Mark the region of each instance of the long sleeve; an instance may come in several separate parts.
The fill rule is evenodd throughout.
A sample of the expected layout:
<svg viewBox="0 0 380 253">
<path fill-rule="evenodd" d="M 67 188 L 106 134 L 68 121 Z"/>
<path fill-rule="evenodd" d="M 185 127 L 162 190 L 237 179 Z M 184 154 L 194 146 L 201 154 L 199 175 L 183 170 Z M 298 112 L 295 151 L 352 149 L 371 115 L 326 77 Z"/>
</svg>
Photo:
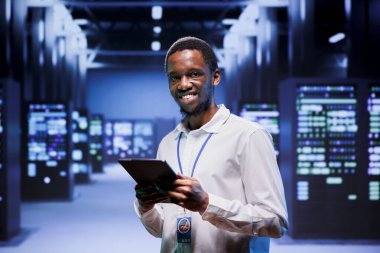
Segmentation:
<svg viewBox="0 0 380 253">
<path fill-rule="evenodd" d="M 146 212 L 143 212 L 143 211 L 140 207 L 137 200 L 135 200 L 134 205 L 135 211 L 142 223 L 149 233 L 156 237 L 162 237 L 162 228 L 163 222 L 161 205 L 157 204 L 150 210 Z"/>
<path fill-rule="evenodd" d="M 249 135 L 240 155 L 240 168 L 247 204 L 237 200 L 228 200 L 216 195 L 209 194 L 209 204 L 207 209 L 202 215 L 202 219 L 207 221 L 220 228 L 231 232 L 235 232 L 258 236 L 267 236 L 276 238 L 281 237 L 286 230 L 288 225 L 287 218 L 287 213 L 282 181 L 277 164 L 270 135 L 264 129 L 258 129 Z"/>
<path fill-rule="evenodd" d="M 161 204 L 159 203 L 154 206 L 155 207 L 148 211 L 143 210 L 140 206 L 137 199 L 136 199 L 134 203 L 134 208 L 136 213 L 140 219 L 142 223 L 149 233 L 156 237 L 162 237 L 163 216 L 162 214 L 163 210 Z M 158 149 L 157 158 L 158 159 L 160 159 L 160 149 Z"/>
</svg>

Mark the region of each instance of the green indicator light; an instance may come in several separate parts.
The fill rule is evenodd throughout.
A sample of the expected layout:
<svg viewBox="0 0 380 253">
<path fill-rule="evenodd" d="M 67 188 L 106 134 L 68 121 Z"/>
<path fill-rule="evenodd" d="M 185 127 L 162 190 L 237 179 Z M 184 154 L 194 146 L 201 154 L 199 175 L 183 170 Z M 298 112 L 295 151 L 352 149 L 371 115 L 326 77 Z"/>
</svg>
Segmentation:
<svg viewBox="0 0 380 253">
<path fill-rule="evenodd" d="M 329 184 L 341 184 L 343 183 L 343 179 L 340 177 L 327 177 L 326 179 L 326 183 Z"/>
<path fill-rule="evenodd" d="M 304 104 L 356 104 L 356 99 L 301 99 L 301 103 Z"/>
<path fill-rule="evenodd" d="M 371 186 L 380 186 L 380 182 L 378 181 L 370 181 L 369 184 Z"/>
</svg>

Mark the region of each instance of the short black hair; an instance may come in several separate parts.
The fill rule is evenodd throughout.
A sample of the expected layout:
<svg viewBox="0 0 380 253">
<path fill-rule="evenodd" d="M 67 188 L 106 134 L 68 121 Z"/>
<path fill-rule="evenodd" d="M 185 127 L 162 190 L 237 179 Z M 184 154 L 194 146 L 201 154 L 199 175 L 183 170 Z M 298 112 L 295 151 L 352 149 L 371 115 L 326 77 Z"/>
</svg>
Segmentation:
<svg viewBox="0 0 380 253">
<path fill-rule="evenodd" d="M 211 72 L 213 72 L 217 69 L 218 69 L 217 59 L 215 54 L 210 45 L 206 42 L 205 41 L 195 37 L 187 36 L 189 37 L 184 37 L 179 39 L 175 42 L 172 45 L 167 52 L 165 59 L 165 63 L 164 65 L 165 73 L 167 70 L 167 66 L 168 58 L 173 54 L 178 51 L 187 50 L 197 50 L 201 52 L 203 57 L 205 61 L 208 65 L 210 69 Z"/>
</svg>

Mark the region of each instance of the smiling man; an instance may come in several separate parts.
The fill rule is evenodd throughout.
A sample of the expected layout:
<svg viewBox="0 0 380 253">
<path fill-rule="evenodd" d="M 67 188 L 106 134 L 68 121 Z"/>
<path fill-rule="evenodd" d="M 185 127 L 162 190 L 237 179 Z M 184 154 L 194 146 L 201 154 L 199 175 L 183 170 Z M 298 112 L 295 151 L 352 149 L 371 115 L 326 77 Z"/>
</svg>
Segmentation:
<svg viewBox="0 0 380 253">
<path fill-rule="evenodd" d="M 231 113 L 225 106 L 215 104 L 214 89 L 219 84 L 221 75 L 215 55 L 211 48 L 205 41 L 192 37 L 178 39 L 168 50 L 165 60 L 165 70 L 168 76 L 169 88 L 184 117 L 181 123 L 161 141 L 158 151 L 157 158 L 168 162 L 178 173 L 178 179 L 165 187 L 165 193 L 156 191 L 154 185 L 137 185 L 135 209 L 145 227 L 152 235 L 162 238 L 161 252 L 250 252 L 250 240 L 259 236 L 279 238 L 286 231 L 288 223 L 282 182 L 278 168 L 270 134 L 262 126 L 245 120 Z M 169 196 L 172 203 L 162 203 Z"/>
</svg>

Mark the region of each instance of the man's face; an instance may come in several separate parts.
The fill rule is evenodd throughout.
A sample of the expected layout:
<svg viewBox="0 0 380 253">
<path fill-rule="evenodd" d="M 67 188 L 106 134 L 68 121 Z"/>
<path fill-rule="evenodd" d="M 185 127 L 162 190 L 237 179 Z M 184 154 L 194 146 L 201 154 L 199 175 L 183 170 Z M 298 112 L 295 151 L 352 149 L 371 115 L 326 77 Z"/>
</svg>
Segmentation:
<svg viewBox="0 0 380 253">
<path fill-rule="evenodd" d="M 207 110 L 214 99 L 213 96 L 213 86 L 217 85 L 219 81 L 219 71 L 217 71 L 217 78 L 215 78 L 215 74 L 211 73 L 209 67 L 203 58 L 201 52 L 197 50 L 184 50 L 180 51 L 177 51 L 168 58 L 167 71 L 170 91 L 172 96 L 180 107 L 183 113 L 188 116 L 198 115 Z"/>
</svg>

